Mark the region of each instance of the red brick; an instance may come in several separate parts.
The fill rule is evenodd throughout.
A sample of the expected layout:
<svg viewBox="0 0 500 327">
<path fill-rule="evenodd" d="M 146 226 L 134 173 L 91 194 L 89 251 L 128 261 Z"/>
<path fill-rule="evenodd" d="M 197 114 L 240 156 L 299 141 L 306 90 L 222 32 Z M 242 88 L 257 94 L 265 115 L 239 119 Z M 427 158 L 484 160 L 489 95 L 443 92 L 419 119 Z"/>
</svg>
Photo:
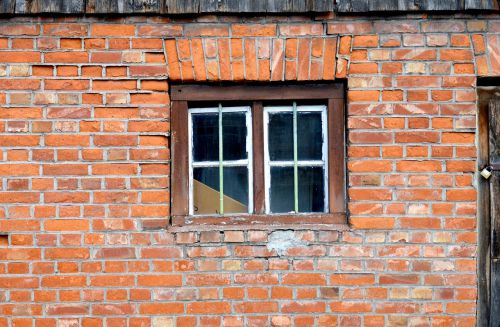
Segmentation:
<svg viewBox="0 0 500 327">
<path fill-rule="evenodd" d="M 396 77 L 396 85 L 399 87 L 413 88 L 418 87 L 438 87 L 440 83 L 440 79 L 439 77 L 429 76 L 399 76 L 401 77 Z"/>
<path fill-rule="evenodd" d="M 182 35 L 182 25 L 177 25 L 169 23 L 170 24 L 140 25 L 138 27 L 138 35 L 143 36 L 178 36 Z"/>
<path fill-rule="evenodd" d="M 456 189 L 454 190 L 447 190 L 446 193 L 446 197 L 448 201 L 475 201 L 476 199 L 476 191 L 473 189 Z"/>
<path fill-rule="evenodd" d="M 263 302 L 249 302 L 239 303 L 234 305 L 234 311 L 237 313 L 266 313 L 277 312 L 278 310 L 278 303 L 276 302 L 267 302 L 261 301 Z"/>
<path fill-rule="evenodd" d="M 475 85 L 476 79 L 475 77 L 468 77 L 464 76 L 458 77 L 452 77 L 446 76 L 444 77 L 443 78 L 443 87 L 472 87 Z"/>
<path fill-rule="evenodd" d="M 403 303 L 383 303 L 377 304 L 376 311 L 376 312 L 381 313 L 399 313 L 397 314 L 406 313 L 413 313 L 417 312 L 418 308 L 417 304 L 413 303 L 407 303 L 401 302 Z"/>
<path fill-rule="evenodd" d="M 478 34 L 474 34 L 471 38 L 472 38 L 472 42 L 474 50 L 475 55 L 482 54 L 485 52 L 485 44 L 483 35 Z"/>
<path fill-rule="evenodd" d="M 354 36 L 352 45 L 353 47 L 354 48 L 378 47 L 376 46 L 378 46 L 379 37 L 376 35 L 362 35 L 358 36 Z"/>
<path fill-rule="evenodd" d="M 392 140 L 392 134 L 388 133 L 380 132 L 375 133 L 373 132 L 356 132 L 352 131 L 354 132 L 349 133 L 349 138 L 352 143 L 390 143 Z"/>
<path fill-rule="evenodd" d="M 351 63 L 350 67 L 349 68 L 349 74 L 373 74 L 378 72 L 378 64 L 376 63 Z"/>
<path fill-rule="evenodd" d="M 233 24 L 231 27 L 232 36 L 239 36 L 243 37 L 256 36 L 272 36 L 276 35 L 276 25 L 274 24 Z"/>
<path fill-rule="evenodd" d="M 326 38 L 325 41 L 323 59 L 323 78 L 326 80 L 333 80 L 335 75 L 334 75 L 336 68 L 336 61 L 337 39 L 335 38 Z"/>
<path fill-rule="evenodd" d="M 397 162 L 396 166 L 398 171 L 411 172 L 437 172 L 442 170 L 442 165 L 440 161 L 421 160 L 417 161 L 401 161 Z"/>
<path fill-rule="evenodd" d="M 280 35 L 284 36 L 288 36 L 321 35 L 323 32 L 323 26 L 320 24 L 289 24 L 285 25 L 280 25 L 279 28 Z"/>
<path fill-rule="evenodd" d="M 470 50 L 454 49 L 441 49 L 440 52 L 440 56 L 441 60 L 460 61 L 468 61 L 472 60 L 472 51 Z"/>
<path fill-rule="evenodd" d="M 405 201 L 426 200 L 437 200 L 441 199 L 441 190 L 437 189 L 433 190 L 434 189 L 401 189 L 396 191 L 396 195 L 397 199 Z"/>
<path fill-rule="evenodd" d="M 349 197 L 353 200 L 391 200 L 392 196 L 390 190 L 378 189 L 350 189 L 349 192 Z"/>
<path fill-rule="evenodd" d="M 376 160 L 378 161 L 366 160 L 362 160 L 358 161 L 350 161 L 348 164 L 349 171 L 356 172 L 387 172 L 392 170 L 392 164 L 390 161 Z"/>
<path fill-rule="evenodd" d="M 41 56 L 39 52 L 19 51 L 10 51 L 8 52 L 0 52 L 0 62 L 9 63 L 39 63 L 41 58 Z"/>
<path fill-rule="evenodd" d="M 290 302 L 283 304 L 282 311 L 285 313 L 295 313 L 299 312 L 308 313 L 321 312 L 325 312 L 326 308 L 326 304 L 323 302 Z"/>
<path fill-rule="evenodd" d="M 0 26 L 0 34 L 3 35 L 9 35 L 13 36 L 18 35 L 38 35 L 40 32 L 40 25 L 36 24 L 2 24 L 2 26 Z"/>
<path fill-rule="evenodd" d="M 41 84 L 40 80 L 32 79 L 28 80 L 24 79 L 0 79 L 0 89 L 5 91 L 6 90 L 37 90 L 39 89 Z"/>
<path fill-rule="evenodd" d="M 320 274 L 308 273 L 307 274 L 303 273 L 289 273 L 283 276 L 283 284 L 302 285 L 326 285 L 326 281 L 324 276 Z"/>
<path fill-rule="evenodd" d="M 139 313 L 144 314 L 149 314 L 156 315 L 160 314 L 165 315 L 180 314 L 184 313 L 184 303 L 146 303 L 139 306 Z"/>
<path fill-rule="evenodd" d="M 63 249 L 49 248 L 45 250 L 45 258 L 50 260 L 59 259 L 71 259 L 75 260 L 80 259 L 86 259 L 90 258 L 89 249 L 85 248 L 69 248 Z"/>
<path fill-rule="evenodd" d="M 92 24 L 90 32 L 91 36 L 107 36 L 105 37 L 114 36 L 133 36 L 135 33 L 135 25 L 119 24 Z"/>
<path fill-rule="evenodd" d="M 395 222 L 394 218 L 385 218 L 351 217 L 350 222 L 355 229 L 393 229 Z"/>
<path fill-rule="evenodd" d="M 59 219 L 55 220 L 45 220 L 44 225 L 45 230 L 50 231 L 84 231 L 89 230 L 89 224 L 87 220 L 67 219 Z"/>
<path fill-rule="evenodd" d="M 372 310 L 372 304 L 364 302 L 355 302 L 343 301 L 341 302 L 330 302 L 330 309 L 332 312 L 347 313 L 356 313 L 371 312 Z"/>
<path fill-rule="evenodd" d="M 44 54 L 44 62 L 47 63 L 88 63 L 89 61 L 89 55 L 87 52 L 69 51 L 67 52 L 52 52 Z"/>
<path fill-rule="evenodd" d="M 333 285 L 371 285 L 375 283 L 375 276 L 372 274 L 333 274 L 330 278 L 330 284 Z"/>
<path fill-rule="evenodd" d="M 328 23 L 327 30 L 327 34 L 342 34 L 367 33 L 371 32 L 373 27 L 372 23 L 368 22 L 356 21 L 351 22 L 336 22 Z"/>
<path fill-rule="evenodd" d="M 226 313 L 226 314 L 231 312 L 231 308 L 229 303 L 225 302 L 193 302 L 188 304 L 186 310 L 188 314 L 222 314 Z"/>
<path fill-rule="evenodd" d="M 348 92 L 348 100 L 354 102 L 375 102 L 379 101 L 380 91 L 362 91 L 352 90 Z"/>
<path fill-rule="evenodd" d="M 86 24 L 44 24 L 43 27 L 44 34 L 48 35 L 57 36 L 71 37 L 80 36 L 86 36 L 88 28 Z"/>
<path fill-rule="evenodd" d="M 395 50 L 393 59 L 396 60 L 409 60 L 414 61 L 423 60 L 427 61 L 428 60 L 436 60 L 437 56 L 437 54 L 436 50 L 424 49 L 401 49 L 396 51 Z"/>
<path fill-rule="evenodd" d="M 145 275 L 139 276 L 137 282 L 139 286 L 146 286 L 165 287 L 182 286 L 182 275 L 168 275 Z"/>
<path fill-rule="evenodd" d="M 86 284 L 86 276 L 44 276 L 41 281 L 41 286 L 50 288 L 73 287 L 84 287 Z"/>
<path fill-rule="evenodd" d="M 448 133 L 443 133 L 442 138 L 442 143 L 461 144 L 469 144 L 474 143 L 474 137 L 475 137 L 474 133 L 465 133 L 467 132 L 459 133 L 455 133 L 452 132 Z"/>
</svg>

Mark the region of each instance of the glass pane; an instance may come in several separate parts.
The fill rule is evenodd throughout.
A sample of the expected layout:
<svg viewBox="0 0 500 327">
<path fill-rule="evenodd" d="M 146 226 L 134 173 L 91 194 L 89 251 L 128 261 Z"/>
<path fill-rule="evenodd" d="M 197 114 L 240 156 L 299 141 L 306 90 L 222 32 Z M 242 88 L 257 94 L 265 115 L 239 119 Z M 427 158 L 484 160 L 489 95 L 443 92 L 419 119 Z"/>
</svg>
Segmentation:
<svg viewBox="0 0 500 327">
<path fill-rule="evenodd" d="M 248 167 L 223 167 L 224 181 L 224 213 L 248 213 L 248 202 L 249 198 L 248 189 Z"/>
<path fill-rule="evenodd" d="M 269 155 L 271 161 L 289 160 L 293 160 L 293 113 L 269 113 L 268 137 Z"/>
<path fill-rule="evenodd" d="M 219 148 L 218 141 L 219 143 L 218 126 L 218 113 L 195 113 L 197 114 L 192 114 L 193 154 L 194 161 L 219 161 Z"/>
<path fill-rule="evenodd" d="M 219 214 L 219 209 L 220 201 L 219 196 L 220 192 L 219 183 L 219 167 L 205 167 L 201 168 L 193 168 L 193 212 L 195 215 L 208 214 Z"/>
<path fill-rule="evenodd" d="M 248 157 L 246 146 L 247 129 L 246 122 L 246 113 L 242 112 L 236 112 L 232 113 L 222 113 L 223 139 L 223 160 L 234 160 L 247 159 Z"/>
<path fill-rule="evenodd" d="M 281 213 L 292 212 L 294 209 L 294 176 L 293 167 L 271 167 L 270 204 L 270 209 L 272 213 Z"/>
<path fill-rule="evenodd" d="M 298 160 L 322 160 L 322 148 L 323 142 L 322 131 L 321 112 L 299 112 L 297 115 L 297 140 Z"/>
<path fill-rule="evenodd" d="M 324 212 L 324 174 L 323 167 L 298 167 L 298 178 L 299 190 L 298 194 L 299 206 L 299 212 Z"/>
</svg>

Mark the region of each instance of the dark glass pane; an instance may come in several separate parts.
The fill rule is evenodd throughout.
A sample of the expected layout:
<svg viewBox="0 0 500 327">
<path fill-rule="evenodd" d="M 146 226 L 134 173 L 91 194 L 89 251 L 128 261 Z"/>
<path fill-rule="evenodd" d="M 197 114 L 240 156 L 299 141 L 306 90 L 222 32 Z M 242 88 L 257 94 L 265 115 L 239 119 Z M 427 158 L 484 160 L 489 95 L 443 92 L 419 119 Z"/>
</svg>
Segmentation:
<svg viewBox="0 0 500 327">
<path fill-rule="evenodd" d="M 248 189 L 248 167 L 223 167 L 224 181 L 224 213 L 248 213 L 248 202 L 249 198 Z"/>
<path fill-rule="evenodd" d="M 246 114 L 243 112 L 236 112 L 232 113 L 222 113 L 223 139 L 223 160 L 235 160 L 246 159 L 248 158 L 246 146 L 247 129 L 246 124 Z"/>
<path fill-rule="evenodd" d="M 219 143 L 218 128 L 218 113 L 195 113 L 197 114 L 192 114 L 193 154 L 194 161 L 219 161 L 219 148 L 218 141 Z"/>
<path fill-rule="evenodd" d="M 322 133 L 321 112 L 299 112 L 297 115 L 297 138 L 298 160 L 322 160 L 322 150 L 323 140 Z"/>
<path fill-rule="evenodd" d="M 293 114 L 291 113 L 269 113 L 268 137 L 269 155 L 271 161 L 289 160 L 293 160 Z"/>
<path fill-rule="evenodd" d="M 299 212 L 324 212 L 324 174 L 323 167 L 298 167 L 298 181 L 299 185 L 298 190 Z"/>
<path fill-rule="evenodd" d="M 219 185 L 219 167 L 205 167 L 201 168 L 193 168 L 193 199 L 194 213 L 195 215 L 208 214 L 219 214 L 219 205 L 220 201 L 219 196 L 220 192 Z"/>
<path fill-rule="evenodd" d="M 270 209 L 272 213 L 283 213 L 290 212 L 294 210 L 294 176 L 293 167 L 271 167 L 271 174 L 270 197 Z"/>
</svg>

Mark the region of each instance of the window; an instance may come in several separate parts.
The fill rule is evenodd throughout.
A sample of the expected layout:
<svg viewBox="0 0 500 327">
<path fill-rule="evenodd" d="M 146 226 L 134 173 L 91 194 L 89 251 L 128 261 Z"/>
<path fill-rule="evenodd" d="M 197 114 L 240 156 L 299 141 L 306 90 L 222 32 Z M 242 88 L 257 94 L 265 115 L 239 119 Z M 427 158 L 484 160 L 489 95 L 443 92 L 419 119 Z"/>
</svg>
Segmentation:
<svg viewBox="0 0 500 327">
<path fill-rule="evenodd" d="M 171 209 L 173 226 L 225 226 L 246 225 L 266 227 L 298 225 L 302 226 L 342 224 L 346 222 L 345 207 L 344 118 L 343 87 L 339 84 L 322 85 L 280 86 L 173 86 L 171 92 L 172 103 L 171 116 L 172 130 Z"/>
<path fill-rule="evenodd" d="M 328 201 L 326 197 L 328 193 L 327 156 L 327 147 L 328 139 L 326 131 L 327 113 L 325 105 L 307 106 L 298 106 L 295 101 L 290 106 L 274 106 L 264 107 L 264 136 L 266 213 L 285 213 L 289 212 L 298 213 L 328 212 Z"/>
<path fill-rule="evenodd" d="M 239 213 L 253 213 L 252 200 L 252 167 L 251 144 L 251 108 L 247 106 L 227 107 L 219 103 L 217 107 L 189 108 L 189 122 L 187 127 L 189 131 L 189 150 L 188 154 L 189 160 L 189 215 L 219 215 Z"/>
</svg>

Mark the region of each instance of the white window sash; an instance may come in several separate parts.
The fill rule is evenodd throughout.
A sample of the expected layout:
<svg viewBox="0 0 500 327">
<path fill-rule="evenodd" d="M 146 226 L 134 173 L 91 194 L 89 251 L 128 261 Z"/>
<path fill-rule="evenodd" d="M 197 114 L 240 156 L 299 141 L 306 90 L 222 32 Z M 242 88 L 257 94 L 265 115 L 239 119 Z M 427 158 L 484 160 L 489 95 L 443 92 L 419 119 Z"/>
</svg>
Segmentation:
<svg viewBox="0 0 500 327">
<path fill-rule="evenodd" d="M 296 106 L 297 112 L 321 112 L 322 137 L 323 141 L 322 148 L 322 160 L 298 160 L 296 164 L 300 167 L 312 166 L 310 167 L 323 167 L 324 175 L 324 212 L 328 212 L 329 205 L 328 201 L 329 197 L 328 190 L 328 158 L 327 111 L 327 106 L 323 105 L 305 105 L 303 106 Z M 294 161 L 274 161 L 270 160 L 268 139 L 269 135 L 269 117 L 270 113 L 287 112 L 293 113 L 293 106 L 266 106 L 264 109 L 264 158 L 265 184 L 265 208 L 266 214 L 272 214 L 270 207 L 271 167 L 294 167 Z"/>
<path fill-rule="evenodd" d="M 222 163 L 224 167 L 231 167 L 246 166 L 250 163 L 248 159 L 243 159 L 245 160 L 222 161 Z M 194 168 L 205 167 L 219 167 L 219 161 L 200 161 L 198 162 L 193 162 L 192 165 Z"/>
<path fill-rule="evenodd" d="M 248 171 L 248 213 L 241 213 L 244 214 L 249 214 L 253 213 L 253 164 L 252 129 L 251 107 L 247 106 L 239 106 L 235 107 L 222 107 L 221 113 L 240 112 L 245 113 L 247 134 L 246 141 L 247 159 L 227 161 L 222 161 L 222 167 L 231 167 L 246 166 Z M 188 150 L 189 172 L 189 197 L 188 201 L 189 209 L 189 215 L 194 215 L 193 194 L 193 168 L 204 167 L 219 167 L 220 163 L 219 161 L 203 161 L 195 162 L 193 159 L 193 141 L 192 118 L 192 114 L 203 113 L 219 113 L 219 107 L 209 107 L 207 108 L 192 108 L 188 109 L 188 133 L 189 145 Z M 195 215 L 199 217 L 204 215 Z M 220 140 L 221 143 L 224 140 Z"/>
<path fill-rule="evenodd" d="M 323 160 L 298 160 L 297 163 L 299 167 L 311 167 L 324 166 L 325 164 Z M 287 166 L 293 167 L 294 165 L 294 161 L 269 161 L 269 165 L 272 167 L 289 167 Z"/>
</svg>

